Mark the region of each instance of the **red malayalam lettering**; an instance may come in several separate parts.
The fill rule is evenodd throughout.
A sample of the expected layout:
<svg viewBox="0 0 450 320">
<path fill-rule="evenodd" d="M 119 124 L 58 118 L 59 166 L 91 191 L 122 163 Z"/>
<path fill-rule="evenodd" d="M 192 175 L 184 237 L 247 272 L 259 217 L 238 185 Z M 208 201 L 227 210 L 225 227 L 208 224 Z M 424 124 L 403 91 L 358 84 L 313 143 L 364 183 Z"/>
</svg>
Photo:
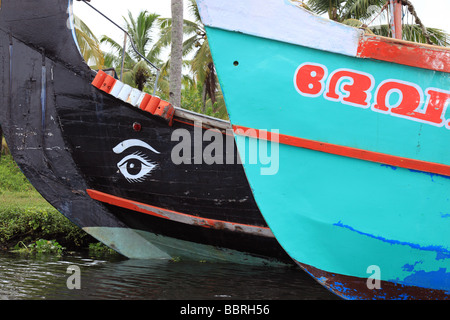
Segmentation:
<svg viewBox="0 0 450 320">
<path fill-rule="evenodd" d="M 450 119 L 446 121 L 444 115 L 450 99 L 450 91 L 434 88 L 429 88 L 425 91 L 427 99 L 425 104 L 423 90 L 414 83 L 393 79 L 382 81 L 376 90 L 374 102 L 371 109 L 377 112 L 385 113 L 415 121 L 422 122 L 437 126 L 445 126 L 450 130 Z M 373 76 L 367 73 L 349 69 L 338 69 L 331 73 L 328 79 L 326 89 L 324 84 L 327 77 L 327 68 L 321 64 L 311 63 L 304 63 L 295 71 L 294 82 L 296 90 L 302 95 L 308 97 L 319 97 L 325 91 L 323 95 L 325 99 L 363 108 L 369 107 L 372 96 L 371 92 L 374 86 L 375 81 Z M 397 93 L 397 100 L 393 95 Z"/>
<path fill-rule="evenodd" d="M 427 89 L 428 100 L 425 108 L 421 110 L 424 101 L 422 89 L 415 84 L 398 80 L 385 80 L 379 86 L 376 95 L 376 102 L 373 106 L 374 111 L 390 113 L 395 116 L 407 118 L 416 121 L 423 122 L 438 126 L 442 126 L 444 121 L 442 117 L 445 110 L 446 101 L 449 99 L 449 93 L 438 89 Z M 396 91 L 399 95 L 397 103 L 393 106 L 389 105 L 389 96 Z"/>
<path fill-rule="evenodd" d="M 431 122 L 440 123 L 444 122 L 443 115 L 445 114 L 446 108 L 450 99 L 450 91 L 447 91 L 434 88 L 429 88 L 425 91 L 428 97 L 427 106 L 427 111 L 432 119 L 428 120 Z M 448 128 L 448 121 L 445 126 Z"/>
<path fill-rule="evenodd" d="M 374 81 L 371 75 L 353 70 L 345 69 L 338 69 L 330 75 L 327 86 L 328 90 L 325 94 L 325 99 L 341 101 L 342 103 L 360 107 L 369 107 L 371 96 L 370 92 L 374 85 Z M 342 92 L 338 92 L 339 88 Z"/>
<path fill-rule="evenodd" d="M 325 66 L 317 64 L 307 63 L 300 66 L 297 70 L 294 79 L 294 83 L 297 90 L 301 95 L 312 97 L 316 97 L 320 95 L 324 88 L 324 80 L 327 74 L 327 70 Z"/>
</svg>

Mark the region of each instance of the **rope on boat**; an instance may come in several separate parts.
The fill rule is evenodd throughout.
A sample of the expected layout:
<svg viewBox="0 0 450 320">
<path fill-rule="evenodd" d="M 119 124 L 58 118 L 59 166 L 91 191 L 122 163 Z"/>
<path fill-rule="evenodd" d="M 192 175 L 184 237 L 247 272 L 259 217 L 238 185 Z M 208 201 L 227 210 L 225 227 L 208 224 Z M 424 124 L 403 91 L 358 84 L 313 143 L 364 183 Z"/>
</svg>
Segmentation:
<svg viewBox="0 0 450 320">
<path fill-rule="evenodd" d="M 408 9 L 411 14 L 415 19 L 416 24 L 417 24 L 421 27 L 423 34 L 426 39 L 428 44 L 433 44 L 433 43 L 426 28 L 421 21 L 416 12 L 414 7 L 410 1 L 408 0 L 401 0 L 402 4 L 402 5 L 407 6 Z"/>
</svg>

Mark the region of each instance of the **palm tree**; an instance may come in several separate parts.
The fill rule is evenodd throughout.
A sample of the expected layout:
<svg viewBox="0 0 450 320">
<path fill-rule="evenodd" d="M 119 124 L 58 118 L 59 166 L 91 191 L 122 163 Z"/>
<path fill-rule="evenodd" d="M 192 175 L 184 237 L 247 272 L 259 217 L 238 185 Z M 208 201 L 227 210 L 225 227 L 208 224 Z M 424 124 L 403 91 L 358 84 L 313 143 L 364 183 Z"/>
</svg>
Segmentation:
<svg viewBox="0 0 450 320">
<path fill-rule="evenodd" d="M 329 18 L 330 19 L 335 21 L 342 22 L 349 19 L 364 19 L 368 18 L 372 15 L 372 11 L 368 9 L 372 6 L 381 7 L 385 4 L 386 0 L 308 0 L 307 3 L 308 7 L 314 12 L 321 15 L 327 13 Z"/>
<path fill-rule="evenodd" d="M 177 106 L 181 106 L 181 79 L 182 75 L 183 41 L 183 0 L 171 0 L 172 22 L 171 39 L 172 37 L 171 50 L 171 58 L 169 78 L 170 88 L 170 100 L 171 104 Z"/>
<path fill-rule="evenodd" d="M 185 61 L 185 65 L 190 67 L 192 73 L 196 84 L 194 84 L 195 89 L 199 83 L 202 88 L 202 110 L 194 109 L 198 112 L 207 113 L 208 106 L 212 109 L 209 114 L 225 118 L 226 114 L 225 105 L 218 81 L 205 30 L 201 21 L 198 9 L 195 0 L 189 0 L 188 7 L 195 19 L 195 21 L 184 20 L 183 27 L 185 38 L 183 45 L 183 56 L 194 56 L 190 61 Z M 159 40 L 156 45 L 161 48 L 168 46 L 171 42 L 172 19 L 166 18 L 160 20 L 161 35 Z M 170 65 L 170 59 L 166 64 Z M 164 65 L 161 72 L 164 73 Z"/>
<path fill-rule="evenodd" d="M 128 46 L 124 51 L 124 46 L 120 44 L 110 37 L 103 35 L 99 42 L 108 44 L 115 52 L 106 56 L 110 67 L 114 67 L 123 74 L 123 82 L 139 89 L 144 90 L 152 75 L 152 71 L 148 65 L 137 52 L 133 50 L 132 46 Z M 125 23 L 125 28 L 136 48 L 148 61 L 155 61 L 155 65 L 159 63 L 158 56 L 160 52 L 158 48 L 154 48 L 153 43 L 153 32 L 156 27 L 156 22 L 160 15 L 153 13 L 149 13 L 146 11 L 141 11 L 135 20 L 131 12 L 128 12 L 128 19 L 124 17 Z M 123 71 L 121 62 L 124 55 L 124 60 Z"/>
<path fill-rule="evenodd" d="M 383 18 L 382 11 L 388 11 L 388 0 L 308 0 L 307 5 L 312 11 L 320 15 L 324 14 L 328 14 L 329 19 L 345 24 L 360 28 L 364 28 L 367 32 L 383 36 L 390 36 L 391 31 L 388 23 L 376 25 L 372 25 L 373 21 L 378 18 Z M 408 8 L 404 15 L 403 34 L 403 39 L 411 41 L 436 44 L 442 46 L 450 46 L 449 35 L 443 31 L 435 28 L 427 28 L 423 26 L 414 9 L 411 2 L 406 0 L 402 0 L 402 4 Z M 414 21 L 406 23 L 409 19 Z M 409 14 L 412 18 L 408 19 Z M 387 21 L 390 20 L 388 15 Z"/>
<path fill-rule="evenodd" d="M 100 69 L 104 67 L 105 60 L 104 55 L 100 47 L 100 43 L 99 41 L 90 29 L 81 19 L 74 15 L 74 25 L 78 46 L 84 59 L 89 66 L 94 69 Z"/>
<path fill-rule="evenodd" d="M 412 3 L 408 0 L 401 0 L 403 7 L 403 14 L 402 33 L 403 39 L 415 42 L 433 44 L 440 46 L 450 46 L 450 36 L 445 31 L 438 29 L 424 26 L 417 14 Z M 387 24 L 382 24 L 371 27 L 370 30 L 375 34 L 385 36 L 390 36 L 392 31 Z M 388 7 L 386 2 L 382 9 L 387 10 Z"/>
<path fill-rule="evenodd" d="M 196 20 L 195 24 L 196 26 L 195 32 L 186 42 L 186 47 L 194 48 L 198 48 L 192 61 L 192 70 L 198 81 L 203 84 L 203 93 L 204 101 L 206 100 L 206 96 L 209 96 L 213 105 L 217 102 L 217 96 L 221 94 L 218 82 L 217 76 L 205 30 L 202 24 L 199 12 L 195 0 L 190 0 L 189 7 Z"/>
</svg>

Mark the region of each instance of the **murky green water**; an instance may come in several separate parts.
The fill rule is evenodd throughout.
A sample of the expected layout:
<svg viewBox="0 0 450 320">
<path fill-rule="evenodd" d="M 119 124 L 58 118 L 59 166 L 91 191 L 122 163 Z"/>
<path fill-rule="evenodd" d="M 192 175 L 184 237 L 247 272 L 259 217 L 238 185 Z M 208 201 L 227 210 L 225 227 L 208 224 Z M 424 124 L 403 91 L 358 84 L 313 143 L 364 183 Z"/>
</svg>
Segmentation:
<svg viewBox="0 0 450 320">
<path fill-rule="evenodd" d="M 130 260 L 115 256 L 92 257 L 86 254 L 75 254 L 58 257 L 50 255 L 29 255 L 0 252 L 0 299 L 19 300 L 78 300 L 124 300 L 217 300 L 221 299 L 244 300 L 297 300 L 338 299 L 298 268 L 260 267 L 231 264 L 220 264 L 180 261 Z M 71 266 L 76 268 L 79 272 L 69 271 Z"/>
</svg>

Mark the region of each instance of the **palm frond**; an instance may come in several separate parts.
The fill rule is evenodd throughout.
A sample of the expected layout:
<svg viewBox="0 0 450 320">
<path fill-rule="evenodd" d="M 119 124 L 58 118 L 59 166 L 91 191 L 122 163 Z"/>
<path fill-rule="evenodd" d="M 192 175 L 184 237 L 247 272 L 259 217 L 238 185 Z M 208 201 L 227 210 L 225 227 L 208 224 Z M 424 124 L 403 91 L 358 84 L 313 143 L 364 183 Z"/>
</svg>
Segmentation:
<svg viewBox="0 0 450 320">
<path fill-rule="evenodd" d="M 104 64 L 104 56 L 103 52 L 100 47 L 100 42 L 93 33 L 90 29 L 81 19 L 74 15 L 74 26 L 76 34 L 78 45 L 80 49 L 82 55 L 88 65 L 95 69 L 103 68 Z"/>
<path fill-rule="evenodd" d="M 308 0 L 307 3 L 308 7 L 314 12 L 320 15 L 324 14 L 325 13 L 330 12 L 330 10 L 340 8 L 341 4 L 345 0 Z"/>
<path fill-rule="evenodd" d="M 188 0 L 188 9 L 189 9 L 191 14 L 195 17 L 195 22 L 200 24 L 201 20 L 200 14 L 196 3 L 196 0 Z"/>
<path fill-rule="evenodd" d="M 343 3 L 341 10 L 341 14 L 340 16 L 341 20 L 350 19 L 364 20 L 369 18 L 373 16 L 373 14 L 377 12 L 376 9 L 379 8 L 381 9 L 386 2 L 386 0 L 348 0 Z"/>
<path fill-rule="evenodd" d="M 105 43 L 109 45 L 114 51 L 120 52 L 123 50 L 122 46 L 113 39 L 108 36 L 104 35 L 102 37 L 101 35 L 100 41 L 101 43 Z"/>
<path fill-rule="evenodd" d="M 423 35 L 423 30 L 420 25 L 414 24 L 402 24 L 403 34 L 403 40 L 405 40 L 420 43 L 428 43 L 427 38 Z M 450 36 L 444 31 L 436 28 L 432 28 L 428 27 L 427 30 L 429 37 L 433 44 L 446 47 L 450 46 Z M 389 37 L 391 34 L 390 26 L 387 24 L 382 24 L 384 25 L 371 26 L 370 29 L 374 34 L 382 36 Z"/>
<path fill-rule="evenodd" d="M 120 60 L 118 56 L 113 54 L 110 52 L 104 52 L 104 67 L 107 68 L 111 68 L 118 69 L 118 67 L 120 64 Z"/>
<path fill-rule="evenodd" d="M 350 19 L 352 18 L 344 20 L 340 23 L 347 25 L 357 28 L 358 28 L 362 27 L 363 23 L 363 22 L 357 19 Z"/>
</svg>

